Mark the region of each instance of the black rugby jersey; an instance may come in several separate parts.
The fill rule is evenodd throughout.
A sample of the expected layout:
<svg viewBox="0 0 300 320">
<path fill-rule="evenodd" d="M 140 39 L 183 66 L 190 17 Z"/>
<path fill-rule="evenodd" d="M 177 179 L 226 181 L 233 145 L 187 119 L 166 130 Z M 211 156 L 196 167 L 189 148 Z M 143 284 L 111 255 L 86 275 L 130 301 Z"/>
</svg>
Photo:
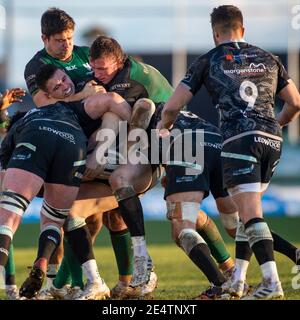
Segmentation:
<svg viewBox="0 0 300 320">
<path fill-rule="evenodd" d="M 83 132 L 76 115 L 72 110 L 61 103 L 60 102 L 47 106 L 39 108 L 35 108 L 28 111 L 25 116 L 21 118 L 14 123 L 10 129 L 2 142 L 0 152 L 0 161 L 1 167 L 5 169 L 9 161 L 11 155 L 15 147 L 15 143 L 19 137 L 23 134 L 25 130 L 29 130 L 33 126 L 39 126 L 42 124 L 51 124 L 55 126 L 56 123 L 59 123 L 66 127 L 66 132 L 60 132 L 60 134 L 68 135 L 69 128 L 73 132 L 78 132 L 78 134 L 84 136 Z"/>
<path fill-rule="evenodd" d="M 221 129 L 224 140 L 245 131 L 259 130 L 280 136 L 281 132 L 279 125 L 276 121 L 274 111 L 275 95 L 288 84 L 289 77 L 279 59 L 270 53 L 259 48 L 244 42 L 228 42 L 220 45 L 195 60 L 188 70 L 182 82 L 184 84 L 189 87 L 191 93 L 195 95 L 202 85 L 204 84 L 212 98 L 213 102 L 220 111 Z"/>
</svg>

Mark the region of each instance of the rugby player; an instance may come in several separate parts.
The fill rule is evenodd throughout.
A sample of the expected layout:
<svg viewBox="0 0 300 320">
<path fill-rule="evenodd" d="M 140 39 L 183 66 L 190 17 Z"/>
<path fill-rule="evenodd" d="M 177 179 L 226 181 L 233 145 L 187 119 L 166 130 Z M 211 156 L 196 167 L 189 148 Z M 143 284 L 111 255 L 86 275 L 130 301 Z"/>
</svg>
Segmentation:
<svg viewBox="0 0 300 320">
<path fill-rule="evenodd" d="M 32 96 L 34 101 L 37 106 L 49 103 L 47 94 L 43 90 L 39 89 L 36 83 L 36 74 L 44 64 L 52 64 L 65 71 L 72 80 L 77 88 L 82 88 L 85 83 L 91 78 L 91 68 L 89 64 L 89 48 L 84 46 L 75 46 L 73 40 L 73 36 L 75 25 L 73 18 L 64 11 L 58 8 L 51 8 L 44 12 L 41 18 L 41 37 L 44 44 L 44 48 L 36 53 L 30 61 L 26 64 L 24 75 L 28 90 Z M 114 228 L 114 232 L 110 232 L 111 239 L 119 270 L 120 280 L 126 280 L 131 272 L 133 263 L 132 256 L 132 251 L 130 245 L 130 234 L 123 229 L 118 231 Z M 47 298 L 47 290 L 56 274 L 57 267 L 61 260 L 62 256 L 62 245 L 52 258 L 49 266 L 47 282 L 46 288 L 39 295 L 40 299 Z M 65 262 L 58 277 L 64 279 L 69 277 L 69 269 L 71 269 L 73 275 L 72 280 L 75 285 L 82 284 L 82 273 L 80 268 L 74 269 L 72 264 L 68 268 Z M 102 223 L 101 217 L 91 216 L 86 221 L 91 233 L 97 234 Z M 84 98 L 76 96 L 74 101 Z M 119 220 L 112 218 L 111 222 Z M 117 214 L 114 210 L 111 215 Z"/>
<path fill-rule="evenodd" d="M 157 129 L 169 129 L 174 122 L 179 110 L 190 101 L 204 83 L 221 114 L 221 130 L 223 137 L 222 154 L 224 183 L 238 207 L 239 215 L 242 222 L 242 227 L 238 228 L 236 236 L 236 260 L 235 271 L 231 279 L 230 288 L 233 295 L 241 298 L 250 258 L 253 251 L 262 271 L 262 282 L 249 298 L 254 299 L 281 299 L 284 295 L 279 278 L 273 252 L 273 237 L 266 222 L 263 218 L 261 202 L 261 195 L 266 189 L 280 157 L 282 140 L 280 124 L 276 120 L 274 113 L 275 95 L 279 96 L 286 104 L 279 118 L 280 123 L 285 123 L 297 114 L 300 108 L 300 99 L 298 90 L 287 74 L 278 58 L 266 51 L 245 42 L 243 38 L 244 34 L 243 19 L 241 11 L 236 6 L 226 5 L 215 8 L 211 15 L 212 30 L 216 48 L 201 56 L 193 63 L 187 72 L 185 77 L 176 89 L 173 95 L 166 104 L 162 114 L 162 120 Z"/>
<path fill-rule="evenodd" d="M 95 285 L 107 287 L 99 275 L 96 262 L 93 254 L 89 232 L 86 226 L 74 229 L 74 219 L 69 215 L 70 207 L 76 198 L 84 168 L 86 153 L 86 138 L 73 111 L 59 103 L 30 110 L 24 117 L 16 122 L 5 137 L 1 147 L 1 165 L 6 170 L 3 183 L 3 190 L 0 197 L 1 224 L 0 229 L 0 263 L 1 275 L 4 275 L 4 267 L 7 262 L 9 246 L 22 218 L 23 214 L 34 196 L 44 187 L 44 200 L 41 212 L 41 233 L 39 239 L 38 254 L 28 278 L 24 282 L 20 290 L 20 297 L 33 298 L 41 288 L 50 258 L 60 243 L 61 237 L 61 228 L 68 217 L 65 229 L 65 234 L 79 261 L 82 265 L 84 273 L 88 280 L 85 289 Z M 101 296 L 96 297 L 100 299 L 104 297 L 104 289 Z"/>
</svg>

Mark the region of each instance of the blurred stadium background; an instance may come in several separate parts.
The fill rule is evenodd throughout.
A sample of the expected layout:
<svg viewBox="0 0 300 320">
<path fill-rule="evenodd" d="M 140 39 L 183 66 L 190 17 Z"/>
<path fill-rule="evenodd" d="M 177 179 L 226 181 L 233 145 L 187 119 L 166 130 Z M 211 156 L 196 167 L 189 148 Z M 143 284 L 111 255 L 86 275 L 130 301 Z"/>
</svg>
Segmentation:
<svg viewBox="0 0 300 320">
<path fill-rule="evenodd" d="M 0 92 L 15 85 L 26 88 L 23 76 L 25 64 L 42 46 L 40 35 L 40 16 L 47 8 L 55 6 L 65 10 L 73 17 L 76 23 L 75 36 L 75 45 L 89 45 L 98 34 L 104 33 L 116 38 L 128 54 L 140 57 L 146 63 L 151 64 L 161 71 L 175 87 L 183 76 L 187 67 L 195 57 L 214 46 L 210 28 L 209 15 L 213 7 L 223 4 L 234 4 L 241 8 L 244 15 L 244 22 L 246 29 L 245 41 L 255 44 L 280 56 L 289 73 L 299 88 L 300 32 L 300 0 L 234 0 L 230 1 L 186 0 L 115 0 L 105 1 L 87 0 L 83 1 L 75 0 L 44 0 L 40 1 L 0 0 Z M 272 219 L 278 231 L 294 242 L 300 241 L 300 149 L 299 118 L 284 130 L 284 144 L 282 157 L 271 185 L 263 200 L 264 211 L 267 216 L 277 217 Z M 146 220 L 165 220 L 165 208 L 162 189 L 158 186 L 146 194 L 142 199 Z M 15 246 L 33 246 L 34 240 L 29 240 L 32 234 L 37 234 L 37 226 L 30 225 L 38 220 L 41 201 L 37 199 L 31 205 L 24 217 L 24 221 L 30 224 L 22 230 Z M 218 115 L 203 88 L 188 107 L 192 111 L 217 125 Z M 148 222 L 149 240 L 153 245 L 158 241 L 160 232 L 168 236 L 161 243 L 170 243 L 170 235 L 159 228 L 160 223 Z M 211 197 L 204 201 L 202 208 L 211 215 L 217 216 L 217 212 L 213 201 Z M 10 113 L 20 109 L 30 109 L 33 104 L 28 94 L 22 104 L 16 104 L 10 109 Z M 279 100 L 275 109 L 280 110 L 281 105 Z M 167 227 L 166 221 L 161 224 Z"/>
</svg>

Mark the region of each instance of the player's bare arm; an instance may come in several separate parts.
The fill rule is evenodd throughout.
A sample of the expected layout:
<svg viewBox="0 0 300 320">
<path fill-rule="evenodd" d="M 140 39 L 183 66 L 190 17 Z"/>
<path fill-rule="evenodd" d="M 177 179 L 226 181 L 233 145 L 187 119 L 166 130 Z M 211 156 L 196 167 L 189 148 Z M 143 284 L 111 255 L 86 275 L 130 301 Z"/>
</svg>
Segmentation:
<svg viewBox="0 0 300 320">
<path fill-rule="evenodd" d="M 177 116 L 179 112 L 193 97 L 192 93 L 189 91 L 188 87 L 183 84 L 179 84 L 170 98 L 166 103 L 163 109 L 161 122 L 158 124 L 157 129 L 170 129 L 175 121 Z"/>
<path fill-rule="evenodd" d="M 281 112 L 277 115 L 277 119 L 280 125 L 283 126 L 287 125 L 290 122 L 298 116 L 299 116 L 300 110 L 300 95 L 298 90 L 294 82 L 290 79 L 288 85 L 283 88 L 279 93 L 278 95 L 285 103 Z"/>
</svg>

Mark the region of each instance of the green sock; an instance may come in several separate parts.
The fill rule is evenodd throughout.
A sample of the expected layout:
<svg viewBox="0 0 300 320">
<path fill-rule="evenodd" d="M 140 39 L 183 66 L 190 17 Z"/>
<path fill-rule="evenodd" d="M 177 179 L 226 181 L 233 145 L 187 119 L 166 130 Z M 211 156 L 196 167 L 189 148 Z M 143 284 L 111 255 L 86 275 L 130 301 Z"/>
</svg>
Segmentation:
<svg viewBox="0 0 300 320">
<path fill-rule="evenodd" d="M 84 286 L 83 278 L 83 274 L 81 265 L 76 257 L 73 252 L 66 239 L 64 242 L 64 257 L 67 261 L 71 276 L 72 280 L 72 287 L 79 286 L 82 290 Z"/>
<path fill-rule="evenodd" d="M 5 281 L 6 285 L 12 285 L 16 284 L 15 279 L 15 271 L 14 254 L 14 250 L 12 242 L 9 249 L 9 254 L 7 263 L 5 267 L 5 275 L 6 273 L 5 279 L 6 277 Z"/>
<path fill-rule="evenodd" d="M 54 286 L 59 289 L 66 285 L 71 283 L 71 276 L 68 264 L 65 257 L 64 257 L 61 263 L 58 271 L 53 282 Z"/>
<path fill-rule="evenodd" d="M 197 231 L 202 237 L 206 242 L 207 244 L 210 249 L 212 255 L 218 263 L 221 263 L 227 260 L 230 256 L 229 252 L 228 252 L 223 239 L 217 227 L 212 219 L 210 219 L 207 215 L 207 220 L 205 224 L 203 225 L 201 229 L 197 229 Z"/>
<path fill-rule="evenodd" d="M 133 271 L 133 253 L 131 239 L 128 229 L 123 230 L 118 232 L 114 232 L 110 231 L 110 235 L 113 248 L 114 251 L 117 264 L 119 273 L 119 275 L 132 275 Z"/>
</svg>

